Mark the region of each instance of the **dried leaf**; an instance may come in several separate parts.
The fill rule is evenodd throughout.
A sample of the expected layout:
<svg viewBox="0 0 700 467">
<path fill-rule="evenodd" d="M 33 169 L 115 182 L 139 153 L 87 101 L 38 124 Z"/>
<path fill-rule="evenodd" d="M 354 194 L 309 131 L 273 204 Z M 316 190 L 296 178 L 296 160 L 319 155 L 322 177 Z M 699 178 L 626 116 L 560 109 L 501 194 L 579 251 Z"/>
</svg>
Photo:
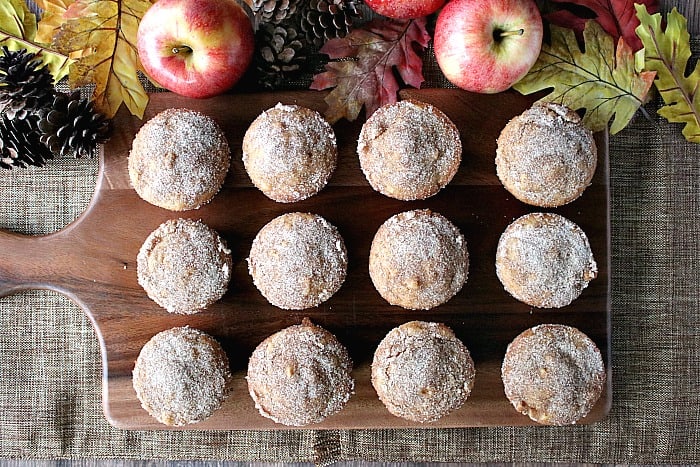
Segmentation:
<svg viewBox="0 0 700 467">
<path fill-rule="evenodd" d="M 377 20 L 354 30 L 344 38 L 328 40 L 320 51 L 326 54 L 333 60 L 326 64 L 324 72 L 316 75 L 310 89 L 320 90 L 334 88 L 325 99 L 328 106 L 325 117 L 332 122 L 345 118 L 351 121 L 356 119 L 364 106 L 368 117 L 380 106 L 395 102 L 400 85 L 395 74 L 395 69 L 405 84 L 418 88 L 424 80 L 422 73 L 422 60 L 419 54 L 429 43 L 430 37 L 427 31 L 425 18 L 403 21 Z"/>
<path fill-rule="evenodd" d="M 691 56 L 690 37 L 687 27 L 687 21 L 675 8 L 667 15 L 667 24 L 664 31 L 661 14 L 650 15 L 644 6 L 635 6 L 641 23 L 636 32 L 644 43 L 645 68 L 657 72 L 656 86 L 665 104 L 657 113 L 671 122 L 685 124 L 682 133 L 688 141 L 700 143 L 700 106 L 698 90 L 700 83 L 700 66 L 696 65 L 692 72 L 686 76 L 688 61 Z"/>
<path fill-rule="evenodd" d="M 149 97 L 140 82 L 137 73 L 140 68 L 136 46 L 136 38 L 139 22 L 151 4 L 149 0 L 77 0 L 71 4 L 63 15 L 64 21 L 59 32 L 54 37 L 54 43 L 63 53 L 83 52 L 83 56 L 77 60 L 70 73 L 70 86 L 77 87 L 95 83 L 95 88 L 92 99 L 97 110 L 111 119 L 123 102 L 132 114 L 142 118 Z"/>
<path fill-rule="evenodd" d="M 551 88 L 551 92 L 540 100 L 559 102 L 573 109 L 585 109 L 584 124 L 593 131 L 600 131 L 606 128 L 610 120 L 614 118 L 610 131 L 613 135 L 625 127 L 645 100 L 654 78 L 655 72 L 637 72 L 635 68 L 635 60 L 633 52 L 620 37 L 616 49 L 612 38 L 596 21 L 589 21 L 584 30 L 585 52 L 581 52 L 573 31 L 568 29 L 552 26 L 551 31 L 551 45 L 543 44 L 539 58 L 528 74 L 513 87 L 524 95 Z"/>
<path fill-rule="evenodd" d="M 45 64 L 56 82 L 68 74 L 71 61 L 67 56 L 51 50 L 36 43 L 37 28 L 36 17 L 28 8 L 23 0 L 1 0 L 0 5 L 0 46 L 5 45 L 12 51 L 24 49 L 36 54 L 38 59 Z"/>
<path fill-rule="evenodd" d="M 612 36 L 615 41 L 622 37 L 632 50 L 636 51 L 642 48 L 642 44 L 634 31 L 639 24 L 634 5 L 643 3 L 653 14 L 659 10 L 659 0 L 550 0 L 556 3 L 563 3 L 581 6 L 591 10 L 592 15 L 600 24 L 606 32 Z M 563 27 L 573 29 L 581 40 L 586 23 L 590 18 L 584 18 L 571 11 L 564 9 L 547 15 L 547 19 L 554 24 Z"/>
</svg>

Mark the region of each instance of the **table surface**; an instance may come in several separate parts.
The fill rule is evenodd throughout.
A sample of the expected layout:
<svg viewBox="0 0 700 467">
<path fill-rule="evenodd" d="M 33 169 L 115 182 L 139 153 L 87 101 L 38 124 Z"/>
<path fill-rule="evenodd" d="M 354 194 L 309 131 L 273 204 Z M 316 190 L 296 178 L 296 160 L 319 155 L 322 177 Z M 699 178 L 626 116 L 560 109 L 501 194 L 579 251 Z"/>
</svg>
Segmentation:
<svg viewBox="0 0 700 467">
<path fill-rule="evenodd" d="M 670 124 L 656 114 L 659 104 L 657 98 L 645 106 L 651 117 L 637 116 L 626 130 L 610 138 L 612 243 L 611 265 L 613 406 L 609 416 L 597 424 L 571 427 L 509 427 L 454 429 L 343 430 L 162 432 L 117 430 L 108 425 L 102 414 L 99 345 L 89 318 L 67 297 L 48 291 L 21 292 L 0 299 L 0 458 L 68 458 L 221 459 L 330 462 L 340 460 L 520 461 L 551 461 L 605 463 L 694 463 L 700 461 L 700 307 L 700 227 L 700 145 L 685 142 L 679 126 Z M 0 228 L 27 234 L 43 234 L 58 230 L 77 217 L 90 200 L 98 173 L 97 161 L 88 159 L 59 159 L 45 168 L 0 172 Z M 700 34 L 700 5 L 690 1 L 661 1 L 665 12 L 676 6 L 688 19 L 693 38 Z M 425 72 L 430 87 L 446 85 L 432 59 L 427 58 Z M 693 53 L 700 53 L 700 40 L 692 40 Z"/>
</svg>

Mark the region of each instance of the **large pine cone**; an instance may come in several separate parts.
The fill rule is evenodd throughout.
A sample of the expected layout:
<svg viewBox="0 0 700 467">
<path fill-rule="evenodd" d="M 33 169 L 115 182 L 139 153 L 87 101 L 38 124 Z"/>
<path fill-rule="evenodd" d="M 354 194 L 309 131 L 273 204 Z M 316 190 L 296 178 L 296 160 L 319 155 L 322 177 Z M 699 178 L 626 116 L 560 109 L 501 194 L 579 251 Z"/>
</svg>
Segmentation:
<svg viewBox="0 0 700 467">
<path fill-rule="evenodd" d="M 259 45 L 255 58 L 255 66 L 259 83 L 264 87 L 270 89 L 278 88 L 287 81 L 299 75 L 308 59 L 308 51 L 300 35 L 294 25 L 288 24 L 275 25 L 262 23 L 257 33 L 256 41 Z"/>
<path fill-rule="evenodd" d="M 29 119 L 10 119 L 6 114 L 0 115 L 0 168 L 5 169 L 11 169 L 15 167 L 23 168 L 31 165 L 40 167 L 45 165 L 46 161 L 53 158 L 53 154 L 44 144 L 40 142 L 40 134 L 33 121 Z"/>
<path fill-rule="evenodd" d="M 277 25 L 294 15 L 301 6 L 301 0 L 253 0 L 251 6 L 256 19 L 256 24 L 261 24 L 268 23 Z"/>
<path fill-rule="evenodd" d="M 110 120 L 95 110 L 93 104 L 87 99 L 80 99 L 80 91 L 75 91 L 71 94 L 57 93 L 51 105 L 39 111 L 39 128 L 42 133 L 41 142 L 47 146 L 54 153 L 63 156 L 74 151 L 77 158 L 84 155 L 93 156 L 98 145 L 107 141 L 111 130 Z"/>
<path fill-rule="evenodd" d="M 327 40 L 335 38 L 342 38 L 346 36 L 352 27 L 354 21 L 362 16 L 358 6 L 358 2 L 354 0 L 310 0 L 301 13 L 300 25 L 301 29 L 306 36 L 307 42 L 317 47 L 321 47 Z"/>
<path fill-rule="evenodd" d="M 54 93 L 53 78 L 48 70 L 40 61 L 35 59 L 36 55 L 25 50 L 11 51 L 3 45 L 0 60 L 0 107 L 4 106 L 5 114 L 11 119 L 23 119 L 29 116 L 36 110 L 48 104 L 51 100 Z"/>
</svg>

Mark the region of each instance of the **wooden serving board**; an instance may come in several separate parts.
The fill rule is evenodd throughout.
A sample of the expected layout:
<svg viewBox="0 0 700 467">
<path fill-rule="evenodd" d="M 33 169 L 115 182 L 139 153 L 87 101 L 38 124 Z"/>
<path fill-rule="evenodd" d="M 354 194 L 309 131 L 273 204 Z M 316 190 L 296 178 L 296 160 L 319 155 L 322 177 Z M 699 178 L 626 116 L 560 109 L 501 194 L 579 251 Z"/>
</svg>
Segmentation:
<svg viewBox="0 0 700 467">
<path fill-rule="evenodd" d="M 418 202 L 395 201 L 372 191 L 362 174 L 354 151 L 362 122 L 335 124 L 339 148 L 339 165 L 328 186 L 320 194 L 297 204 L 277 204 L 252 187 L 241 162 L 241 141 L 246 128 L 260 112 L 280 102 L 300 104 L 323 112 L 325 93 L 306 91 L 271 94 L 227 95 L 205 100 L 191 100 L 168 93 L 152 95 L 143 121 L 122 112 L 114 119 L 115 133 L 100 155 L 100 170 L 94 198 L 84 214 L 61 232 L 33 238 L 0 230 L 0 296 L 28 288 L 51 289 L 67 295 L 83 308 L 95 326 L 103 359 L 103 401 L 106 418 L 117 427 L 133 429 L 166 429 L 141 408 L 131 384 L 131 372 L 141 347 L 156 333 L 175 326 L 191 325 L 215 336 L 227 351 L 234 376 L 232 394 L 211 418 L 184 429 L 286 429 L 257 414 L 244 380 L 248 359 L 256 345 L 269 335 L 306 317 L 334 333 L 349 349 L 355 365 L 356 390 L 345 409 L 312 428 L 454 427 L 534 424 L 514 410 L 505 398 L 499 368 L 507 345 L 522 330 L 541 323 L 563 323 L 578 327 L 597 343 L 610 369 L 610 207 L 607 134 L 598 134 L 599 162 L 596 178 L 581 198 L 555 211 L 578 223 L 588 235 L 599 269 L 599 275 L 572 305 L 557 310 L 538 310 L 518 302 L 505 292 L 496 276 L 494 263 L 497 242 L 505 227 L 519 215 L 538 210 L 518 202 L 503 189 L 494 171 L 495 141 L 505 122 L 529 106 L 533 100 L 514 93 L 476 95 L 457 90 L 431 89 L 402 92 L 402 97 L 428 101 L 444 111 L 460 129 L 464 148 L 461 168 L 452 183 L 432 199 Z M 225 131 L 232 149 L 232 166 L 224 187 L 212 202 L 199 210 L 177 213 L 157 208 L 140 199 L 130 185 L 126 162 L 134 135 L 146 120 L 169 107 L 189 107 L 214 117 Z M 477 367 L 474 390 L 464 407 L 434 423 L 419 425 L 390 415 L 378 399 L 370 383 L 370 364 L 375 347 L 391 328 L 414 319 L 443 322 L 452 327 L 469 348 Z M 459 227 L 467 239 L 470 256 L 469 279 L 461 292 L 446 304 L 429 311 L 409 311 L 388 305 L 374 289 L 367 270 L 370 244 L 376 230 L 389 216 L 410 209 L 427 207 L 443 214 Z M 339 292 L 320 307 L 300 312 L 283 311 L 268 304 L 253 285 L 245 261 L 253 238 L 263 225 L 278 215 L 294 211 L 319 213 L 339 228 L 349 250 L 349 276 Z M 179 217 L 198 218 L 220 232 L 232 248 L 235 265 L 229 293 L 209 310 L 193 316 L 171 315 L 150 300 L 137 282 L 136 255 L 144 239 L 165 220 Z M 599 420 L 609 412 L 612 396 L 610 371 L 604 395 L 583 423 Z"/>
</svg>

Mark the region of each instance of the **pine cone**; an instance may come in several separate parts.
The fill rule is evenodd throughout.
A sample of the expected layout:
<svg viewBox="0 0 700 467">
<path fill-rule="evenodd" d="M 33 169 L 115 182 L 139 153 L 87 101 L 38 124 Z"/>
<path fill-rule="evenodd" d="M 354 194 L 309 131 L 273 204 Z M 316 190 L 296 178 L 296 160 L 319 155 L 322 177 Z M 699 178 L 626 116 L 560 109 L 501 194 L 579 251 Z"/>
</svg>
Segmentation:
<svg viewBox="0 0 700 467">
<path fill-rule="evenodd" d="M 32 165 L 42 167 L 46 162 L 46 160 L 53 158 L 53 154 L 44 144 L 40 142 L 40 133 L 31 119 L 11 119 L 5 114 L 0 117 L 0 168 L 5 169 L 11 169 L 15 167 L 23 168 Z"/>
<path fill-rule="evenodd" d="M 271 23 L 276 25 L 281 23 L 285 20 L 292 17 L 296 12 L 301 3 L 301 0 L 252 0 L 252 9 L 256 18 L 256 23 L 259 24 Z"/>
<path fill-rule="evenodd" d="M 342 38 L 346 36 L 353 25 L 353 21 L 361 17 L 361 13 L 355 0 L 310 0 L 307 5 L 301 13 L 300 26 L 305 35 L 308 42 L 316 47 L 320 47 L 328 40 L 334 38 Z"/>
<path fill-rule="evenodd" d="M 286 81 L 300 74 L 308 58 L 308 51 L 297 29 L 290 24 L 275 25 L 263 23 L 257 33 L 256 42 L 258 46 L 255 57 L 255 66 L 258 76 L 259 83 L 267 89 L 276 89 Z"/>
<path fill-rule="evenodd" d="M 102 114 L 96 111 L 89 100 L 80 98 L 80 90 L 71 94 L 57 93 L 54 98 L 52 105 L 40 110 L 38 126 L 42 134 L 41 141 L 49 150 L 58 155 L 63 156 L 74 150 L 77 158 L 84 155 L 93 156 L 98 144 L 106 142 L 109 137 L 111 129 L 110 121 Z"/>
<path fill-rule="evenodd" d="M 17 118 L 22 119 L 26 118 L 36 110 L 50 103 L 54 93 L 53 78 L 49 71 L 39 60 L 35 60 L 36 54 L 29 53 L 25 50 L 11 51 L 3 45 L 0 60 L 0 107 L 4 105 L 5 113 L 11 119 Z"/>
</svg>

